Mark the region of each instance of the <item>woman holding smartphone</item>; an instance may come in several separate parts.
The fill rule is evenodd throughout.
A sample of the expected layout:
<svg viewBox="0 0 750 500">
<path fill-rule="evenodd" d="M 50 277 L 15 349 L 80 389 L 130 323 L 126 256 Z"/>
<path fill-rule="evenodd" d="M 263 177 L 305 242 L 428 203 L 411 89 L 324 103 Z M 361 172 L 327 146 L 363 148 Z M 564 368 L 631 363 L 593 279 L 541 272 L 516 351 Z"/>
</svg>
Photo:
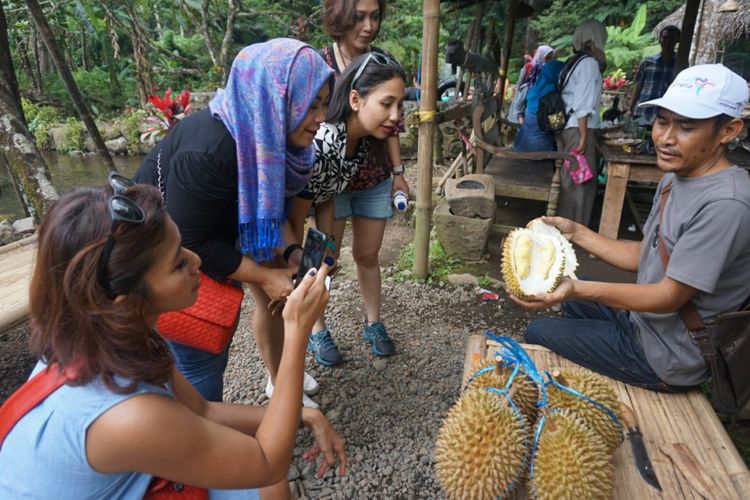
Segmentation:
<svg viewBox="0 0 750 500">
<path fill-rule="evenodd" d="M 210 490 L 211 499 L 291 499 L 287 475 L 299 426 L 310 428 L 316 445 L 302 456 L 311 459 L 320 458 L 318 476 L 339 462 L 339 474 L 345 473 L 344 442 L 319 410 L 300 407 L 307 332 L 328 301 L 324 283 L 329 266 L 310 271 L 288 300 L 283 315 L 285 334 L 276 396 L 267 407 L 207 402 L 176 368 L 168 346 L 154 329 L 159 315 L 193 305 L 199 292 L 201 258 L 183 246 L 178 227 L 163 208 L 160 193 L 153 186 L 135 185 L 115 173 L 108 188 L 81 188 L 61 197 L 45 216 L 40 226 L 36 263 L 30 289 L 31 351 L 40 359 L 29 382 L 7 400 L 23 404 L 23 397 L 35 400 L 19 415 L 11 415 L 20 405 L 3 406 L 0 416 L 0 434 L 10 428 L 4 440 L 0 437 L 0 498 L 141 498 L 165 479 Z M 59 385 L 49 394 L 33 383 L 42 379 Z"/>
</svg>

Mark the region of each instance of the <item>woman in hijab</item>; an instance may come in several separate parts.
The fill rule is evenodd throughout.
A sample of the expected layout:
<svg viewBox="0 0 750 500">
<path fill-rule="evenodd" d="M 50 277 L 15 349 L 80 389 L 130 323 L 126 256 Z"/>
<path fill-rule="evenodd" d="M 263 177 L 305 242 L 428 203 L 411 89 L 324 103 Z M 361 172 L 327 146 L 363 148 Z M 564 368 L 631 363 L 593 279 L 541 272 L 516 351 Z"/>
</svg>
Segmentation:
<svg viewBox="0 0 750 500">
<path fill-rule="evenodd" d="M 556 134 L 557 150 L 567 152 L 575 150 L 583 154 L 593 171 L 597 169 L 594 130 L 598 127 L 602 90 L 602 70 L 607 66 L 604 51 L 607 35 L 604 25 L 597 20 L 586 20 L 576 29 L 573 36 L 573 45 L 575 53 L 566 63 L 563 73 L 567 81 L 561 93 L 562 98 L 570 115 L 564 130 Z M 558 210 L 558 215 L 588 226 L 590 222 L 596 191 L 596 175 L 592 180 L 576 185 L 568 175 L 563 175 Z"/>
<path fill-rule="evenodd" d="M 546 45 L 542 45 L 537 50 L 534 60 L 540 56 L 536 64 L 532 66 L 528 81 L 529 87 L 526 96 L 526 106 L 521 126 L 513 145 L 513 150 L 521 152 L 552 151 L 556 149 L 554 134 L 541 130 L 536 116 L 540 98 L 555 89 L 558 77 L 563 67 L 563 63 L 554 59 L 554 49 Z"/>
<path fill-rule="evenodd" d="M 293 291 L 292 277 L 301 253 L 288 228 L 287 211 L 292 198 L 303 190 L 311 177 L 315 158 L 314 137 L 325 116 L 334 73 L 312 47 L 296 40 L 277 39 L 246 47 L 235 57 L 225 89 L 219 90 L 206 109 L 191 115 L 176 125 L 145 159 L 134 180 L 159 187 L 169 214 L 179 227 L 183 245 L 201 257 L 201 271 L 212 278 L 247 284 L 255 300 L 253 329 L 258 348 L 272 379 L 276 377 L 284 341 L 283 324 L 280 317 L 270 314 L 274 307 Z M 179 368 L 206 399 L 220 402 L 223 390 L 223 374 L 227 364 L 229 345 L 218 354 L 170 341 Z M 305 373 L 305 392 L 315 392 L 318 384 Z M 287 257 L 288 265 L 274 267 L 272 262 L 280 253 Z M 304 395 L 307 406 L 318 406 Z"/>
</svg>

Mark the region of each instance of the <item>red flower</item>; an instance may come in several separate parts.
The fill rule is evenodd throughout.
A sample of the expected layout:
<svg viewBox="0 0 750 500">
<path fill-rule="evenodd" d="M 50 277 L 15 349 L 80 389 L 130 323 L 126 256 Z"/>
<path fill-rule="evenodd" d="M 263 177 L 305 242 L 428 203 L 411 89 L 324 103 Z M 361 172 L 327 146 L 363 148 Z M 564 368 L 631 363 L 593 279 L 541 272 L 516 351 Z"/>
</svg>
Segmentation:
<svg viewBox="0 0 750 500">
<path fill-rule="evenodd" d="M 172 100 L 171 93 L 172 89 L 168 88 L 165 93 L 163 98 L 157 95 L 151 94 L 148 97 L 149 103 L 155 107 L 164 117 L 169 127 L 172 126 L 189 112 L 189 106 L 190 92 L 184 89 L 180 95 Z"/>
</svg>

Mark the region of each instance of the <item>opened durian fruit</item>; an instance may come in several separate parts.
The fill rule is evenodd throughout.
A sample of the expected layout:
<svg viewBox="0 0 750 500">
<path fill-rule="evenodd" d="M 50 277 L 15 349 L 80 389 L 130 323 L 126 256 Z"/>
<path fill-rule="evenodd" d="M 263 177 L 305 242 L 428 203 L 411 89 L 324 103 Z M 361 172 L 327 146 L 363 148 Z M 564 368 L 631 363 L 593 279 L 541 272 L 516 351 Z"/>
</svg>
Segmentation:
<svg viewBox="0 0 750 500">
<path fill-rule="evenodd" d="M 526 228 L 518 228 L 509 233 L 504 242 L 502 265 L 502 274 L 507 287 L 515 295 L 524 300 L 531 300 L 536 294 L 554 291 L 564 276 L 575 278 L 574 272 L 578 265 L 574 249 L 571 244 L 556 227 L 547 224 L 536 218 L 528 224 Z"/>
</svg>

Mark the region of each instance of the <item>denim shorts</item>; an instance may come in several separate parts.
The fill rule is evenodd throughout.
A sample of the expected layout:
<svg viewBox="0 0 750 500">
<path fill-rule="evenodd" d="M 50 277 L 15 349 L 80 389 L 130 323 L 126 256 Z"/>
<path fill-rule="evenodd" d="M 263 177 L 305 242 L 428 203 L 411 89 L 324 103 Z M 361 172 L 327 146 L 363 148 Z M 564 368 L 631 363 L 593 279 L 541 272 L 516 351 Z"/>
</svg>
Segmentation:
<svg viewBox="0 0 750 500">
<path fill-rule="evenodd" d="M 392 189 L 392 178 L 388 178 L 374 187 L 362 190 L 344 191 L 335 198 L 335 219 L 345 219 L 352 216 L 362 217 L 372 219 L 388 219 L 393 216 L 391 187 Z"/>
</svg>

